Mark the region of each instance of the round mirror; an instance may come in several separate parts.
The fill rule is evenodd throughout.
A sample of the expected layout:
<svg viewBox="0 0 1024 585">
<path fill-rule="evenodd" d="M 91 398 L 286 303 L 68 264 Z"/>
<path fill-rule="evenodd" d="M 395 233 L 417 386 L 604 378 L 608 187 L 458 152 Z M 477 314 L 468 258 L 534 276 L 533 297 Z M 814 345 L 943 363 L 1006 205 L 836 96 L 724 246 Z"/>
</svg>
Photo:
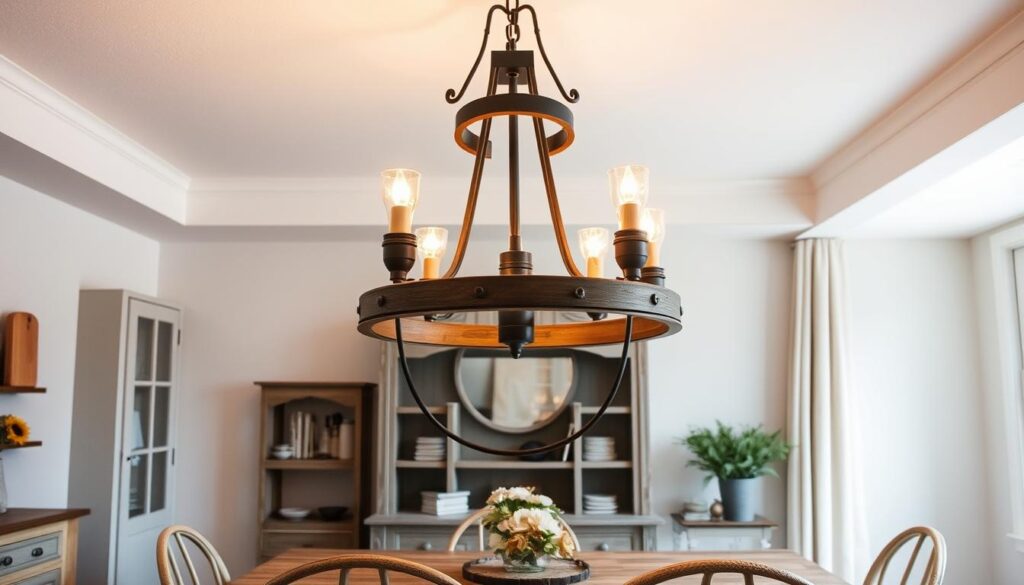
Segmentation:
<svg viewBox="0 0 1024 585">
<path fill-rule="evenodd" d="M 575 359 L 570 352 L 554 355 L 527 355 L 515 360 L 506 352 L 459 350 L 455 360 L 455 382 L 461 402 L 473 417 L 490 428 L 509 433 L 526 433 L 541 428 L 555 419 L 569 403 L 575 388 Z"/>
</svg>

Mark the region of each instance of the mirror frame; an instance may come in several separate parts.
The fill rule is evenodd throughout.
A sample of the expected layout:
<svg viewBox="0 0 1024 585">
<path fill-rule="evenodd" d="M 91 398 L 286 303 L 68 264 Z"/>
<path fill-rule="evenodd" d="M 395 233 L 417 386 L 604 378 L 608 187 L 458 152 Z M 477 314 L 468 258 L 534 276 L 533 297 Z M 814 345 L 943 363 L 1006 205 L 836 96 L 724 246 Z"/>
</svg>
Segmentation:
<svg viewBox="0 0 1024 585">
<path fill-rule="evenodd" d="M 529 357 L 525 356 L 519 359 L 537 359 L 547 357 L 567 357 L 571 360 L 572 376 L 565 398 L 560 406 L 546 419 L 528 427 L 517 428 L 500 425 L 495 423 L 478 410 L 469 398 L 463 383 L 461 375 L 461 363 L 468 350 L 473 354 L 490 355 L 494 357 L 501 357 L 507 353 L 500 350 L 482 350 L 461 348 L 456 351 L 453 368 L 453 377 L 458 397 L 464 408 L 476 420 L 489 429 L 508 434 L 527 434 L 541 429 L 553 423 L 567 408 L 576 392 L 579 378 L 577 370 L 579 364 L 575 352 L 568 350 L 555 350 L 536 357 Z"/>
</svg>

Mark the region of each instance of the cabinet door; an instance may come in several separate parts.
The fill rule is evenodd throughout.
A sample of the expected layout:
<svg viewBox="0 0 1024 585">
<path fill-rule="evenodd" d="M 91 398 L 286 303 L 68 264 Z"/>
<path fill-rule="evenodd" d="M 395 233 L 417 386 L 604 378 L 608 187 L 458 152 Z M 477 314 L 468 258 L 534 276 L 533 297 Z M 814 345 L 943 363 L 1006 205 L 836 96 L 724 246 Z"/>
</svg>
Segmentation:
<svg viewBox="0 0 1024 585">
<path fill-rule="evenodd" d="M 178 332 L 180 315 L 177 310 L 131 298 L 129 302 L 123 421 L 116 583 L 149 583 L 158 581 L 153 558 L 156 540 L 161 529 L 172 523 L 173 513 L 175 401 L 178 385 L 177 374 Z"/>
</svg>

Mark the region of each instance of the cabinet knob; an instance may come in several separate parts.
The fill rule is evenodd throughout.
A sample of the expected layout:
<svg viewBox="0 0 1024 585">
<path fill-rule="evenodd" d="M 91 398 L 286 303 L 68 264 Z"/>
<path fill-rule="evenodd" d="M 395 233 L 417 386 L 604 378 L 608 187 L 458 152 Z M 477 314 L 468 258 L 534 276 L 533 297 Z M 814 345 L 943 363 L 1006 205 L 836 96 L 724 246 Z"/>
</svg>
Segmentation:
<svg viewBox="0 0 1024 585">
<path fill-rule="evenodd" d="M 37 548 L 32 549 L 31 554 L 32 557 L 38 557 L 43 556 L 44 552 L 43 548 L 39 547 L 35 547 Z"/>
<path fill-rule="evenodd" d="M 13 558 L 10 556 L 5 556 L 1 558 L 0 559 L 0 565 L 5 566 L 3 567 L 10 566 L 13 562 Z"/>
<path fill-rule="evenodd" d="M 428 551 L 432 550 L 432 543 L 430 542 L 425 542 L 421 544 L 419 548 L 424 551 Z"/>
<path fill-rule="evenodd" d="M 602 543 L 597 546 L 599 547 L 597 547 L 599 551 L 606 552 L 610 550 L 610 546 L 607 542 L 602 542 Z"/>
</svg>

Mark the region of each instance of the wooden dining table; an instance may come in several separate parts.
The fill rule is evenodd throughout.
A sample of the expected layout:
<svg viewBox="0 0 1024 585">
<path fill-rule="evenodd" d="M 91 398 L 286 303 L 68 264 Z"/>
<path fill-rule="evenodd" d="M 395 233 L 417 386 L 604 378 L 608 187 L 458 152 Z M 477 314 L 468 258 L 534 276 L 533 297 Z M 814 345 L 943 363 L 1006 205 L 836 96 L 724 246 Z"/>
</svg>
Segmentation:
<svg viewBox="0 0 1024 585">
<path fill-rule="evenodd" d="M 792 572 L 817 585 L 847 585 L 846 582 L 815 564 L 788 550 L 758 550 L 754 551 L 708 552 L 588 552 L 579 556 L 590 565 L 591 573 L 586 585 L 620 585 L 633 576 L 679 561 L 716 558 L 755 561 Z M 299 548 L 288 551 L 258 566 L 246 575 L 231 581 L 231 585 L 263 585 L 271 578 L 297 566 L 313 561 L 346 554 L 364 554 L 370 551 Z M 437 569 L 464 583 L 470 583 L 462 577 L 462 564 L 487 555 L 481 552 L 373 551 L 375 553 L 414 561 Z M 380 580 L 375 570 L 354 570 L 350 576 L 349 585 L 378 585 Z M 305 585 L 337 585 L 339 581 L 338 570 L 299 581 Z M 714 579 L 714 585 L 743 585 L 743 579 L 741 575 L 721 574 Z M 417 579 L 392 572 L 389 576 L 392 585 L 423 582 Z M 674 582 L 689 583 L 688 577 Z"/>
</svg>

